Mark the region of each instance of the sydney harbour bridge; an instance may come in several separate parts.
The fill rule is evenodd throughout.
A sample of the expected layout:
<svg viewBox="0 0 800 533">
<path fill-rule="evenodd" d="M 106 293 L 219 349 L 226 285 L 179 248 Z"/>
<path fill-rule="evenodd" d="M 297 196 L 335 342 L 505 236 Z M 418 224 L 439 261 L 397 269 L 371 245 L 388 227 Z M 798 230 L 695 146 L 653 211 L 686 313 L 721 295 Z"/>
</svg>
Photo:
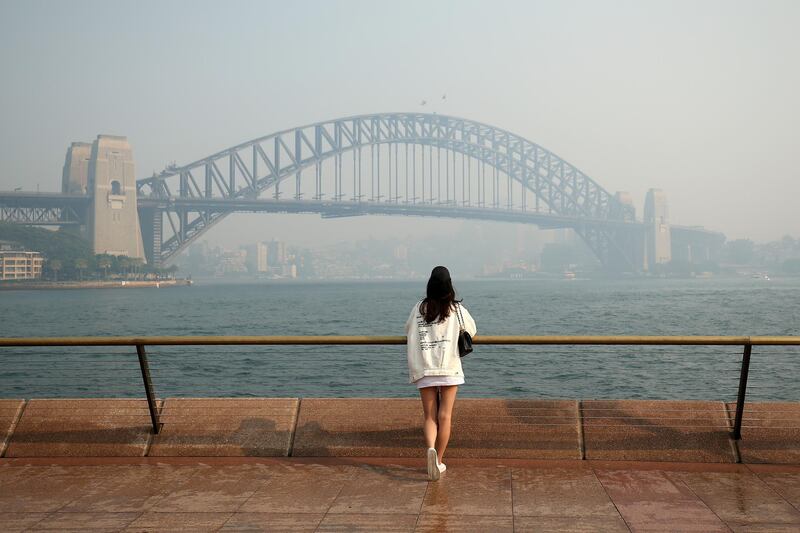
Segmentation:
<svg viewBox="0 0 800 533">
<path fill-rule="evenodd" d="M 67 153 L 61 193 L 0 192 L 0 220 L 23 224 L 50 225 L 81 225 L 97 253 L 123 253 L 130 256 L 144 256 L 148 263 L 161 267 L 226 216 L 236 212 L 315 213 L 327 218 L 379 215 L 443 217 L 533 224 L 542 228 L 571 228 L 581 237 L 608 270 L 638 272 L 676 258 L 684 260 L 711 260 L 724 242 L 724 235 L 694 226 L 676 226 L 668 222 L 664 193 L 652 189 L 648 194 L 643 215 L 638 219 L 629 194 L 610 192 L 578 168 L 539 145 L 500 128 L 460 118 L 425 113 L 382 113 L 342 118 L 281 131 L 228 148 L 183 166 L 171 165 L 158 174 L 136 180 L 131 149 L 124 137 L 100 135 L 94 143 L 73 143 Z"/>
</svg>

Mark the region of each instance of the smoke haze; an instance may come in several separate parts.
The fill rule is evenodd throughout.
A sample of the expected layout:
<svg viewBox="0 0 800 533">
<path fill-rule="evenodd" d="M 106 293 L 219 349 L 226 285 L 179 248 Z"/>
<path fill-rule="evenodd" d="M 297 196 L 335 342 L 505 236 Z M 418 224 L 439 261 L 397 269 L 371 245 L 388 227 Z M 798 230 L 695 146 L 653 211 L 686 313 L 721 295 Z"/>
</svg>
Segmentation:
<svg viewBox="0 0 800 533">
<path fill-rule="evenodd" d="M 653 186 L 667 191 L 671 223 L 706 226 L 735 239 L 774 240 L 785 234 L 800 235 L 797 207 L 800 185 L 796 161 L 800 115 L 800 3 L 791 1 L 445 2 L 376 2 L 343 0 L 292 2 L 3 2 L 0 8 L 4 28 L 0 36 L 0 167 L 0 189 L 58 190 L 65 151 L 71 141 L 92 139 L 99 133 L 127 135 L 133 146 L 139 178 L 174 162 L 184 164 L 246 140 L 291 127 L 354 114 L 390 111 L 432 111 L 482 121 L 517 133 L 565 158 L 610 191 L 631 191 L 640 216 L 646 191 Z M 274 237 L 314 246 L 342 239 L 415 235 L 436 228 L 454 236 L 472 223 L 460 221 L 373 217 L 325 221 L 309 215 L 233 215 L 208 234 L 209 241 L 236 244 Z"/>
</svg>

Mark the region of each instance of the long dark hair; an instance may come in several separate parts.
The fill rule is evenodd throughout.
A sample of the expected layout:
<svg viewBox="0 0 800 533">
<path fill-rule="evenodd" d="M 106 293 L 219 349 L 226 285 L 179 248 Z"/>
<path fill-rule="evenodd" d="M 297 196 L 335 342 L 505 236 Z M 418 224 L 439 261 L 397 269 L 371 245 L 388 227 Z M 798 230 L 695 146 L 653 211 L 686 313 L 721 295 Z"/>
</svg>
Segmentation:
<svg viewBox="0 0 800 533">
<path fill-rule="evenodd" d="M 431 323 L 445 320 L 449 316 L 450 312 L 460 300 L 456 300 L 456 295 L 452 283 L 450 274 L 447 268 L 443 266 L 436 266 L 432 271 L 429 279 L 427 283 L 426 297 L 420 304 L 419 309 L 424 318 L 427 323 Z"/>
</svg>

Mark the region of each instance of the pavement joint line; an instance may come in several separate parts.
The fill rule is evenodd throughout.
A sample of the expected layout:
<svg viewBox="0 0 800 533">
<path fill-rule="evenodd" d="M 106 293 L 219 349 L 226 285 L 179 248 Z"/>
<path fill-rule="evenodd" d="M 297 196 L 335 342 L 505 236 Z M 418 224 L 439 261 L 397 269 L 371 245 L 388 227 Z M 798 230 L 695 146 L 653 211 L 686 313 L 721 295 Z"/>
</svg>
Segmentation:
<svg viewBox="0 0 800 533">
<path fill-rule="evenodd" d="M 15 430 L 28 403 L 28 400 L 22 399 L 21 404 L 18 408 L 6 434 L 3 439 L 2 443 L 0 443 L 0 458 L 4 457 L 7 450 L 10 445 Z"/>
<path fill-rule="evenodd" d="M 417 529 L 423 510 L 424 505 L 427 494 L 430 487 L 430 483 L 429 480 L 426 484 L 425 490 L 423 493 L 423 497 L 421 500 L 419 508 L 417 513 L 417 517 L 415 522 L 414 529 L 415 530 Z"/>
<path fill-rule="evenodd" d="M 756 478 L 772 492 L 791 507 L 800 513 L 800 507 L 794 504 L 786 498 L 776 489 L 769 484 L 760 477 L 759 473 L 752 470 L 749 465 L 745 465 L 748 471 L 752 473 Z"/>
<path fill-rule="evenodd" d="M 633 531 L 630 525 L 626 519 L 620 511 L 616 503 L 610 495 L 607 489 L 600 478 L 597 474 L 596 470 L 592 467 L 591 471 L 609 501 L 613 506 L 618 515 L 625 525 L 629 532 Z"/>
<path fill-rule="evenodd" d="M 341 485 L 335 497 L 331 500 L 320 521 L 315 529 L 315 532 L 319 530 L 323 521 L 328 515 L 335 502 L 338 498 L 344 489 L 348 482 L 353 482 L 358 475 L 357 471 L 353 479 L 346 479 Z"/>
<path fill-rule="evenodd" d="M 149 455 L 155 435 L 150 429 L 147 434 L 147 437 L 142 455 L 142 457 L 146 457 Z M 157 407 L 158 417 L 161 428 L 159 428 L 159 432 L 163 430 L 162 414 L 166 404 L 166 399 L 162 399 Z"/>
<path fill-rule="evenodd" d="M 583 400 L 577 400 L 577 422 L 579 455 L 581 460 L 586 460 L 585 445 L 584 425 L 583 406 Z"/>
<path fill-rule="evenodd" d="M 297 429 L 302 401 L 302 397 L 298 399 L 296 408 L 293 414 L 292 429 L 290 435 L 290 439 L 287 454 L 288 458 L 293 456 L 293 450 Z"/>
<path fill-rule="evenodd" d="M 680 478 L 680 483 L 700 501 L 722 524 L 730 530 L 731 529 L 727 522 L 694 490 L 685 480 L 681 475 Z M 671 476 L 664 476 L 671 481 L 674 482 Z"/>
<path fill-rule="evenodd" d="M 730 408 L 726 402 L 722 401 L 723 407 L 724 412 L 725 410 L 726 417 L 729 433 L 728 439 L 734 458 L 734 462 L 741 464 L 742 462 L 741 455 L 739 447 L 739 442 L 731 436 L 733 431 Z"/>
<path fill-rule="evenodd" d="M 510 484 L 511 500 L 511 512 L 512 532 L 515 531 L 515 513 L 514 482 L 514 468 L 510 466 L 509 471 Z"/>
</svg>

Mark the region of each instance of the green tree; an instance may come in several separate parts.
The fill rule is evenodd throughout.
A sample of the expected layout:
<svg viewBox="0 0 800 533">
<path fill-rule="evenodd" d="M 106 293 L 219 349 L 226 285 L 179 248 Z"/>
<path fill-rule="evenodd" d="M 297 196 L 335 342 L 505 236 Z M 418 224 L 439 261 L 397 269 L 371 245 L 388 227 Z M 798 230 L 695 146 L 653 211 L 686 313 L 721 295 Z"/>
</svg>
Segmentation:
<svg viewBox="0 0 800 533">
<path fill-rule="evenodd" d="M 130 266 L 134 273 L 134 277 L 137 279 L 141 276 L 141 271 L 145 264 L 144 260 L 141 258 L 128 258 Z"/>
<path fill-rule="evenodd" d="M 79 272 L 79 278 L 82 282 L 83 276 L 83 274 L 84 270 L 88 268 L 88 260 L 84 258 L 79 258 L 75 260 L 75 268 L 77 268 Z"/>
<path fill-rule="evenodd" d="M 112 260 L 110 256 L 106 255 L 99 256 L 97 261 L 98 267 L 103 269 L 104 273 L 104 279 L 108 279 L 108 270 L 112 265 Z"/>
<path fill-rule="evenodd" d="M 125 277 L 128 277 L 128 271 L 130 266 L 130 262 L 128 258 L 124 256 L 123 257 L 119 257 L 117 260 L 118 266 L 122 273 Z"/>
<path fill-rule="evenodd" d="M 47 262 L 50 270 L 54 273 L 54 280 L 58 282 L 58 272 L 62 269 L 63 265 L 61 260 L 57 259 L 54 259 Z"/>
</svg>

